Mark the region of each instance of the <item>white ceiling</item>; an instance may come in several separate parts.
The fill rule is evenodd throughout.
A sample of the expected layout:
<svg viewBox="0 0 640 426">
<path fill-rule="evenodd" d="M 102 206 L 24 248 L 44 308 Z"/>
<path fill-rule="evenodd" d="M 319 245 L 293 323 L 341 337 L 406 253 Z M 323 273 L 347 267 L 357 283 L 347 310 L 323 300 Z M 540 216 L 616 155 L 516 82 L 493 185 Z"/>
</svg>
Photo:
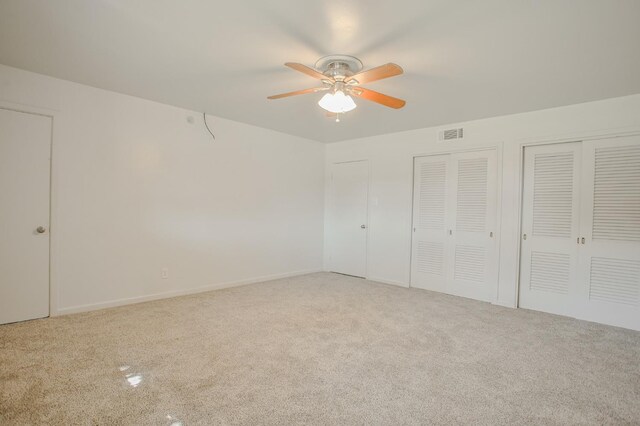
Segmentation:
<svg viewBox="0 0 640 426">
<path fill-rule="evenodd" d="M 640 93 L 640 0 L 480 0 L 397 0 L 388 2 L 329 0 L 232 1 L 200 0 L 1 0 L 0 5 L 0 63 L 97 87 L 195 110 L 320 141 L 329 142 Z M 317 105 L 320 93 L 272 101 L 265 99 L 268 95 L 316 86 L 315 80 L 282 66 L 287 60 L 312 66 L 319 57 L 329 54 L 347 54 L 359 57 L 367 69 L 391 61 L 403 66 L 405 75 L 368 84 L 368 88 L 407 100 L 407 107 L 397 111 L 358 99 L 358 108 L 335 124 Z"/>
</svg>

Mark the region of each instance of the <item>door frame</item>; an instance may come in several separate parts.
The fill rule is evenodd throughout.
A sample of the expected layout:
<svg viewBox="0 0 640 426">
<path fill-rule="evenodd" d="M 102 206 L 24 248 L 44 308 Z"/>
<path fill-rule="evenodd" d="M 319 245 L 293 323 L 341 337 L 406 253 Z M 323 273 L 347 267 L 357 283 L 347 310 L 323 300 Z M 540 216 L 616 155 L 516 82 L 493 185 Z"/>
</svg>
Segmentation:
<svg viewBox="0 0 640 426">
<path fill-rule="evenodd" d="M 360 157 L 362 158 L 344 161 L 335 161 L 331 163 L 330 178 L 330 190 L 328 194 L 328 211 L 330 215 L 333 209 L 334 197 L 334 186 L 333 177 L 334 167 L 339 164 L 344 164 L 362 162 L 366 162 L 367 166 L 367 179 L 366 202 L 366 217 L 365 240 L 365 274 L 364 279 L 369 279 L 369 264 L 370 242 L 370 206 L 371 200 L 370 193 L 370 189 L 372 185 L 372 168 L 370 159 L 367 157 Z M 332 255 L 331 250 L 328 250 L 329 259 L 327 259 L 327 269 L 331 271 L 332 261 Z"/>
<path fill-rule="evenodd" d="M 496 257 L 495 261 L 496 275 L 496 281 L 493 293 L 495 297 L 491 303 L 495 303 L 498 299 L 499 283 L 502 224 L 502 196 L 503 164 L 503 142 L 493 145 L 470 147 L 463 147 L 456 149 L 451 149 L 451 147 L 433 150 L 427 153 L 414 153 L 411 157 L 411 193 L 409 209 L 409 256 L 408 287 L 413 289 L 412 284 L 413 250 L 414 234 L 413 230 L 414 224 L 414 210 L 416 201 L 415 194 L 415 168 L 416 158 L 443 155 L 450 155 L 469 152 L 496 151 L 496 157 L 497 174 L 496 179 L 496 224 L 495 230 L 496 246 Z"/>
<path fill-rule="evenodd" d="M 553 145 L 565 143 L 591 141 L 589 140 L 607 139 L 640 135 L 640 126 L 633 127 L 616 130 L 597 131 L 584 133 L 577 133 L 573 136 L 568 136 L 525 140 L 521 140 L 518 147 L 518 175 L 519 181 L 517 187 L 518 194 L 517 211 L 517 234 L 516 255 L 517 261 L 515 275 L 515 283 L 514 308 L 520 308 L 520 283 L 522 256 L 522 251 L 523 217 L 524 211 L 523 207 L 524 197 L 524 162 L 525 148 L 528 147 L 546 145 Z"/>
<path fill-rule="evenodd" d="M 54 164 L 53 160 L 54 148 L 54 125 L 56 112 L 48 109 L 22 105 L 0 100 L 0 110 L 5 110 L 13 112 L 22 113 L 50 118 L 51 122 L 49 148 L 49 209 L 48 213 L 49 219 L 48 229 L 49 239 L 48 268 L 48 289 L 49 293 L 48 297 L 49 301 L 48 312 L 47 318 L 58 314 L 57 307 L 57 289 L 54 283 L 53 275 L 54 269 L 53 258 L 54 242 L 54 232 L 55 228 L 53 219 L 54 195 Z"/>
</svg>

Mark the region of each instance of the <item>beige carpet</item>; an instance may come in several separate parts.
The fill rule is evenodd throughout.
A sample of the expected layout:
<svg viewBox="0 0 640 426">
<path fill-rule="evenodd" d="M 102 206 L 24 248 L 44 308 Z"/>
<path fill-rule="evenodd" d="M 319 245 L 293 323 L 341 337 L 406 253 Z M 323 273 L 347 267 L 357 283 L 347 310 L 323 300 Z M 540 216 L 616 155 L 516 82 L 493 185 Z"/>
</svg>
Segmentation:
<svg viewBox="0 0 640 426">
<path fill-rule="evenodd" d="M 413 289 L 405 289 L 333 274 L 322 273 L 95 312 L 0 326 L 0 425 L 10 424 L 353 424 L 511 424 L 534 423 L 557 424 L 640 424 L 640 333 L 530 311 L 509 309 L 455 297 Z"/>
</svg>

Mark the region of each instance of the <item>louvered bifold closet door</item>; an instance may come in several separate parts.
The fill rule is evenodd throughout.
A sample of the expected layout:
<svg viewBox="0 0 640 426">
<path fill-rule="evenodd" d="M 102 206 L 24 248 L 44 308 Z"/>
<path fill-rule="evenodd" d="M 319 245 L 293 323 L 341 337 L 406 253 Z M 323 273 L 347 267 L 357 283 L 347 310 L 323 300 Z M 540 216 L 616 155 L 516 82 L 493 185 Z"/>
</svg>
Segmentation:
<svg viewBox="0 0 640 426">
<path fill-rule="evenodd" d="M 421 288 L 438 291 L 445 291 L 447 263 L 447 233 L 449 217 L 448 206 L 449 166 L 449 154 L 421 157 L 417 157 L 414 162 L 413 236 L 412 241 L 411 286 Z"/>
<path fill-rule="evenodd" d="M 583 159 L 583 181 L 581 229 L 581 239 L 580 270 L 583 275 L 580 280 L 581 302 L 576 316 L 585 319 L 640 330 L 640 136 L 584 142 Z"/>
<path fill-rule="evenodd" d="M 448 249 L 448 285 L 447 292 L 480 300 L 491 301 L 497 297 L 497 238 L 496 234 L 497 192 L 497 167 L 495 150 L 486 150 L 451 154 L 451 182 L 449 194 L 450 216 L 449 230 L 446 235 L 449 240 Z"/>
<path fill-rule="evenodd" d="M 523 192 L 519 307 L 572 316 L 575 314 L 578 291 L 577 284 L 579 239 L 581 142 L 525 147 Z"/>
</svg>

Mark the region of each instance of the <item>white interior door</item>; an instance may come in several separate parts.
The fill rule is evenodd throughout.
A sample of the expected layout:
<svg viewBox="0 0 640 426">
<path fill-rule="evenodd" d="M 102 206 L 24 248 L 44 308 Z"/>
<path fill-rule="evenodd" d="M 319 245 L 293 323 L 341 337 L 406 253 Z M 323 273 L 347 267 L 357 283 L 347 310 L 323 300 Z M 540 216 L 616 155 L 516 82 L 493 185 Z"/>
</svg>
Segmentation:
<svg viewBox="0 0 640 426">
<path fill-rule="evenodd" d="M 49 214 L 51 119 L 47 117 L 0 109 L 0 324 L 49 316 Z"/>
<path fill-rule="evenodd" d="M 575 314 L 577 295 L 580 203 L 580 174 L 581 142 L 528 147 L 524 150 L 524 174 L 519 307 L 572 316 Z"/>
<path fill-rule="evenodd" d="M 411 277 L 411 286 L 436 291 L 446 292 L 447 250 L 448 238 L 449 202 L 448 191 L 450 179 L 450 154 L 416 157 L 414 163 L 414 190 Z"/>
<path fill-rule="evenodd" d="M 497 167 L 495 150 L 483 150 L 460 153 L 435 155 L 414 158 L 414 190 L 411 286 L 482 300 L 494 300 L 496 295 L 497 273 L 496 223 L 497 219 Z"/>
<path fill-rule="evenodd" d="M 450 240 L 448 256 L 449 261 L 447 275 L 450 293 L 485 301 L 495 300 L 497 293 L 497 238 L 496 234 L 497 216 L 497 167 L 496 150 L 485 150 L 452 154 L 451 159 L 450 212 L 451 211 L 448 236 Z"/>
<path fill-rule="evenodd" d="M 583 142 L 583 178 L 580 259 L 580 302 L 575 317 L 640 330 L 640 136 L 629 137 Z"/>
<path fill-rule="evenodd" d="M 331 271 L 366 278 L 367 244 L 368 195 L 368 182 L 369 178 L 368 161 L 354 161 L 356 162 L 337 163 L 332 166 L 331 220 L 330 237 L 330 263 Z"/>
</svg>

